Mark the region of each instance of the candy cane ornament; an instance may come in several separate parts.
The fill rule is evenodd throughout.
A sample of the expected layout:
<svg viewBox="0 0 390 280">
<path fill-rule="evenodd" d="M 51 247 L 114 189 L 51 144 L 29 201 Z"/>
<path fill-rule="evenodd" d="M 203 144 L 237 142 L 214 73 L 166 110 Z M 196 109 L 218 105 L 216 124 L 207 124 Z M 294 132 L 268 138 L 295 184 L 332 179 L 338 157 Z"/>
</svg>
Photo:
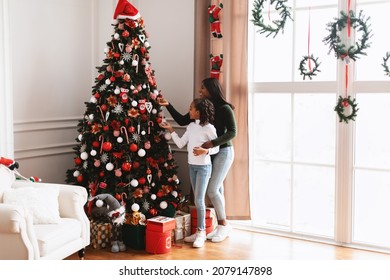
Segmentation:
<svg viewBox="0 0 390 280">
<path fill-rule="evenodd" d="M 129 144 L 129 139 L 126 127 L 124 126 L 123 126 L 119 129 L 125 134 L 126 138 L 127 144 Z"/>
</svg>

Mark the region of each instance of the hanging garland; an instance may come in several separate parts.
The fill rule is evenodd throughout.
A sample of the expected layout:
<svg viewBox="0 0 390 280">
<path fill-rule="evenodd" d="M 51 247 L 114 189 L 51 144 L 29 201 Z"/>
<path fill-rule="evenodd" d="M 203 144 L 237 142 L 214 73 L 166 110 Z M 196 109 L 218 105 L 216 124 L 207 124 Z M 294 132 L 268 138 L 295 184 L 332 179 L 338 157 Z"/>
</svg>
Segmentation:
<svg viewBox="0 0 390 280">
<path fill-rule="evenodd" d="M 385 75 L 390 77 L 389 65 L 388 67 L 387 62 L 390 57 L 390 52 L 387 52 L 385 56 L 384 58 L 383 56 L 383 63 L 382 65 L 384 68 Z"/>
<path fill-rule="evenodd" d="M 271 36 L 269 35 L 274 34 L 273 37 L 274 37 L 278 34 L 281 29 L 283 33 L 284 28 L 287 18 L 291 19 L 290 7 L 288 7 L 284 4 L 287 0 L 280 1 L 274 0 L 269 0 L 272 6 L 276 1 L 275 10 L 279 13 L 280 19 L 272 21 L 273 25 L 269 25 L 264 23 L 263 12 L 264 4 L 268 0 L 255 0 L 253 6 L 252 14 L 253 18 L 252 21 L 254 25 L 260 28 L 258 31 L 260 34 L 267 33 L 266 37 Z"/>
<path fill-rule="evenodd" d="M 311 81 L 312 77 L 312 76 L 316 76 L 316 72 L 321 72 L 319 69 L 320 62 L 318 62 L 318 58 L 314 58 L 313 54 L 309 55 L 311 56 L 303 56 L 303 58 L 300 62 L 299 66 L 300 74 L 303 75 L 303 80 L 305 80 L 306 76 L 310 78 Z M 307 69 L 306 69 L 305 65 L 310 64 L 308 63 L 312 62 L 314 63 L 314 67 Z"/>
<path fill-rule="evenodd" d="M 355 121 L 355 117 L 357 116 L 357 112 L 358 110 L 356 101 L 355 97 L 352 101 L 351 96 L 347 95 L 349 96 L 346 98 L 341 97 L 343 96 L 339 96 L 338 102 L 334 110 L 335 111 L 336 111 L 339 117 L 340 122 L 344 121 L 344 122 L 348 123 L 349 119 Z M 352 111 L 349 115 L 345 115 L 345 111 L 347 110 L 350 105 Z"/>
<path fill-rule="evenodd" d="M 371 46 L 368 41 L 371 36 L 371 32 L 370 27 L 367 23 L 370 18 L 365 19 L 361 10 L 357 18 L 354 13 L 351 9 L 348 16 L 344 11 L 340 12 L 341 16 L 339 19 L 335 18 L 335 21 L 327 24 L 330 34 L 324 38 L 323 42 L 329 45 L 329 52 L 333 50 L 337 58 L 343 59 L 347 57 L 355 61 L 359 55 L 366 55 L 364 50 Z M 340 37 L 339 32 L 349 24 L 354 29 L 363 33 L 360 39 L 356 41 L 356 43 L 347 48 L 347 47 L 342 41 Z"/>
</svg>

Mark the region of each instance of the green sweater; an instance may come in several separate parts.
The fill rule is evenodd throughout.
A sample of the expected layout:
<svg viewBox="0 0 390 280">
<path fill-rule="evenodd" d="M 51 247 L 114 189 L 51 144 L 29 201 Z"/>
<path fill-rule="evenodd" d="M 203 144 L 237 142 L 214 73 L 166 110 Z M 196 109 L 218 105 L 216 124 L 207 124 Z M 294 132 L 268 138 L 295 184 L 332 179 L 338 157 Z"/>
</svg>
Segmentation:
<svg viewBox="0 0 390 280">
<path fill-rule="evenodd" d="M 233 110 L 227 103 L 222 105 L 215 108 L 214 125 L 216 129 L 218 137 L 212 141 L 213 146 L 220 146 L 221 149 L 228 146 L 232 146 L 232 139 L 236 136 L 237 132 L 236 124 Z M 182 126 L 187 125 L 192 121 L 189 116 L 189 113 L 183 115 L 176 111 L 176 110 L 170 103 L 166 108 L 177 123 Z"/>
</svg>

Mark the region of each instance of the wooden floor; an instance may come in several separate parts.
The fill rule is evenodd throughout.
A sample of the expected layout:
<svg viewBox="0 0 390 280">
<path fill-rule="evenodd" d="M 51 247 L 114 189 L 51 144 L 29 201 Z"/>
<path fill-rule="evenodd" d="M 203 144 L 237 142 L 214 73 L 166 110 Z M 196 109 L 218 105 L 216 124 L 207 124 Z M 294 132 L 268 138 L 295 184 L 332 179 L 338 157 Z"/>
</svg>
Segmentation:
<svg viewBox="0 0 390 280">
<path fill-rule="evenodd" d="M 326 244 L 264 234 L 242 230 L 234 229 L 230 237 L 220 243 L 213 243 L 208 240 L 203 248 L 192 248 L 190 244 L 179 242 L 172 247 L 171 252 L 164 254 L 150 254 L 144 251 L 133 250 L 129 249 L 125 252 L 111 253 L 109 249 L 95 249 L 88 247 L 86 251 L 86 260 L 187 260 L 390 260 L 390 254 L 385 254 L 330 245 Z M 77 253 L 66 259 L 69 260 L 74 260 L 78 259 Z"/>
</svg>

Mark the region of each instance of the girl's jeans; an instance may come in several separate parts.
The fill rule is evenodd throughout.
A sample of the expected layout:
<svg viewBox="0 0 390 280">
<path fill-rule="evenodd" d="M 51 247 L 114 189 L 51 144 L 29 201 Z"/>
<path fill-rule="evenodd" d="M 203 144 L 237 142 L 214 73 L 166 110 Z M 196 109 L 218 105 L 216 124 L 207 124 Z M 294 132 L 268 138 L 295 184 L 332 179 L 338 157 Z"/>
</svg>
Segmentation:
<svg viewBox="0 0 390 280">
<path fill-rule="evenodd" d="M 194 202 L 196 207 L 197 215 L 197 226 L 199 230 L 205 230 L 205 211 L 206 213 L 205 199 L 206 191 L 210 177 L 212 168 L 211 165 L 193 165 L 189 164 L 189 170 L 190 180 L 194 194 Z"/>
</svg>

